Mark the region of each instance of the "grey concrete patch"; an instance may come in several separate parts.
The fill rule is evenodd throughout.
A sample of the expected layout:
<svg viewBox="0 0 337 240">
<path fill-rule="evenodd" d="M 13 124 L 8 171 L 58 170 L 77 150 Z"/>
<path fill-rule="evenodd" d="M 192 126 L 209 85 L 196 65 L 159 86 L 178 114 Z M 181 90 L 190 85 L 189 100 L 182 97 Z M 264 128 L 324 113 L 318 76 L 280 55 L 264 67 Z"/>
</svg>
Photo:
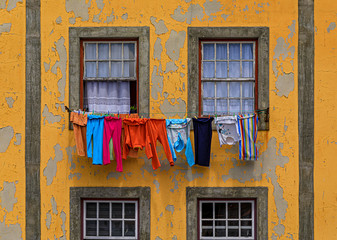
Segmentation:
<svg viewBox="0 0 337 240">
<path fill-rule="evenodd" d="M 116 180 L 119 179 L 120 176 L 121 178 L 122 174 L 121 172 L 117 172 L 113 171 L 115 172 L 110 172 L 107 176 L 107 180 L 109 180 L 111 178 L 115 178 Z"/>
<path fill-rule="evenodd" d="M 0 27 L 0 37 L 2 33 L 5 33 L 8 32 L 6 33 L 10 32 L 11 28 L 11 25 L 13 24 L 9 23 L 3 23 L 5 24 L 1 24 Z"/>
<path fill-rule="evenodd" d="M 244 9 L 243 10 L 244 12 L 249 10 L 248 6 L 246 5 Z"/>
<path fill-rule="evenodd" d="M 74 25 L 76 22 L 76 18 L 69 18 L 69 20 L 68 20 L 70 24 Z"/>
<path fill-rule="evenodd" d="M 93 20 L 91 21 L 98 23 L 102 22 L 101 21 L 100 18 L 101 12 L 93 16 Z"/>
<path fill-rule="evenodd" d="M 275 84 L 276 88 L 275 92 L 276 92 L 277 95 L 281 97 L 283 96 L 288 97 L 291 91 L 292 92 L 294 89 L 294 73 L 288 73 L 290 74 L 284 73 L 283 75 L 279 75 Z"/>
<path fill-rule="evenodd" d="M 175 9 L 173 14 L 171 14 L 171 17 L 175 20 L 181 22 L 185 22 L 185 20 L 187 24 L 191 24 L 191 23 L 194 19 L 198 19 L 201 22 L 204 16 L 203 8 L 198 4 L 190 4 L 186 12 L 183 15 L 181 7 L 179 6 Z"/>
<path fill-rule="evenodd" d="M 15 140 L 14 145 L 18 146 L 19 145 L 21 144 L 21 140 L 22 138 L 21 133 L 17 133 L 15 134 L 16 142 Z"/>
<path fill-rule="evenodd" d="M 12 97 L 7 97 L 5 98 L 7 103 L 7 104 L 9 108 L 12 108 L 15 101 Z"/>
<path fill-rule="evenodd" d="M 155 240 L 161 240 L 163 239 L 158 236 L 156 236 Z"/>
<path fill-rule="evenodd" d="M 275 76 L 276 77 L 277 77 L 279 72 L 277 68 L 278 66 L 276 60 L 273 60 L 272 62 L 272 66 L 273 72 Z"/>
<path fill-rule="evenodd" d="M 170 212 L 172 213 L 170 214 L 173 214 L 175 209 L 173 205 L 167 205 L 165 209 L 166 210 Z"/>
<path fill-rule="evenodd" d="M 336 27 L 336 23 L 335 22 L 331 22 L 328 27 L 327 30 L 328 33 L 330 33 L 330 31 L 334 30 Z"/>
<path fill-rule="evenodd" d="M 173 105 L 169 102 L 169 101 L 165 96 L 165 99 L 163 103 L 159 107 L 161 111 L 167 118 L 176 116 L 177 115 L 181 118 L 183 118 L 185 116 L 186 112 L 186 102 L 180 98 L 176 99 L 177 101 L 177 103 Z"/>
<path fill-rule="evenodd" d="M 10 182 L 4 181 L 2 190 L 0 192 L 0 206 L 8 212 L 9 212 L 13 211 L 14 205 L 15 204 L 16 204 L 18 200 L 17 199 L 15 196 L 16 191 L 16 187 L 14 182 Z"/>
<path fill-rule="evenodd" d="M 156 192 L 159 193 L 160 191 L 160 182 L 159 184 L 158 180 L 155 179 L 153 182 L 155 184 L 156 188 Z"/>
<path fill-rule="evenodd" d="M 22 239 L 22 230 L 20 224 L 16 223 L 17 224 L 6 224 L 6 215 L 5 215 L 2 222 L 0 220 L 0 239 L 7 240 L 18 240 Z"/>
<path fill-rule="evenodd" d="M 68 162 L 70 162 L 70 170 L 75 170 L 76 166 L 76 164 L 75 164 L 73 155 L 76 153 L 76 146 L 71 147 L 71 146 L 67 147 L 66 146 L 66 151 L 68 158 Z"/>
<path fill-rule="evenodd" d="M 6 1 L 8 0 L 0 0 L 0 9 L 5 9 L 6 7 Z"/>
<path fill-rule="evenodd" d="M 44 117 L 43 122 L 44 126 L 46 122 L 46 121 L 50 124 L 56 123 L 61 121 L 62 117 L 59 115 L 54 115 L 53 113 L 49 112 L 49 109 L 47 105 L 46 104 L 42 113 L 42 117 Z"/>
<path fill-rule="evenodd" d="M 179 60 L 180 53 L 180 49 L 184 47 L 184 45 L 186 37 L 186 32 L 184 31 L 180 31 L 178 34 L 175 30 L 171 30 L 169 39 L 167 40 L 165 44 L 166 50 L 167 55 L 169 56 L 171 60 L 175 61 Z"/>
<path fill-rule="evenodd" d="M 10 11 L 14 9 L 15 7 L 16 9 L 17 3 L 21 3 L 24 1 L 22 0 L 8 0 L 7 7 L 7 11 Z"/>
<path fill-rule="evenodd" d="M 60 15 L 56 20 L 57 25 L 58 24 L 61 24 L 62 22 L 62 17 Z"/>
<path fill-rule="evenodd" d="M 67 52 L 64 43 L 66 42 L 65 41 L 64 37 L 60 37 L 58 41 L 56 43 L 55 41 L 56 50 L 59 56 L 59 60 L 55 62 L 50 71 L 56 75 L 57 75 L 57 68 L 59 68 L 61 72 L 62 76 L 58 81 L 57 86 L 58 84 L 58 89 L 60 93 L 60 97 L 58 97 L 58 100 L 62 102 L 65 98 L 65 90 L 66 80 L 67 60 Z"/>
<path fill-rule="evenodd" d="M 165 72 L 164 72 L 165 74 L 170 72 L 174 72 L 178 70 L 178 66 L 173 62 L 175 61 L 171 61 L 167 63 L 166 66 Z"/>
<path fill-rule="evenodd" d="M 44 66 L 45 72 L 48 72 L 50 68 L 50 63 L 48 63 L 44 62 Z"/>
<path fill-rule="evenodd" d="M 60 217 L 62 221 L 61 229 L 63 234 L 59 239 L 60 240 L 66 240 L 66 232 L 65 228 L 66 220 L 66 214 L 62 209 L 60 216 Z"/>
<path fill-rule="evenodd" d="M 2 153 L 6 152 L 9 146 L 10 142 L 14 136 L 14 131 L 12 127 L 11 126 L 7 126 L 7 127 L 0 128 L 0 153 Z"/>
<path fill-rule="evenodd" d="M 286 132 L 288 128 L 288 126 L 286 124 L 286 116 L 284 119 L 284 132 Z"/>
<path fill-rule="evenodd" d="M 52 210 L 53 214 L 57 215 L 58 214 L 57 205 L 57 204 L 53 195 L 50 200 L 51 202 Z"/>
<path fill-rule="evenodd" d="M 75 177 L 77 177 L 77 180 L 80 180 L 82 175 L 81 173 L 70 173 L 68 177 L 69 180 L 71 180 Z"/>
<path fill-rule="evenodd" d="M 216 0 L 213 1 L 207 0 L 206 1 L 203 5 L 204 6 L 206 15 L 211 16 L 212 14 L 216 14 L 216 13 L 220 12 L 223 5 L 219 2 Z"/>
<path fill-rule="evenodd" d="M 127 20 L 128 18 L 128 13 L 126 13 L 121 16 L 121 17 L 123 20 Z"/>
<path fill-rule="evenodd" d="M 221 16 L 226 22 L 227 18 L 231 15 L 223 14 L 222 14 Z"/>
<path fill-rule="evenodd" d="M 91 5 L 91 1 L 88 1 L 88 3 L 86 3 L 86 0 L 66 0 L 65 4 L 66 10 L 68 13 L 73 12 L 76 18 L 78 17 L 82 19 L 82 21 L 88 21 L 89 19 L 89 9 Z"/>
<path fill-rule="evenodd" d="M 153 55 L 154 59 L 161 60 L 161 54 L 163 50 L 163 48 L 161 44 L 161 40 L 158 36 L 157 39 L 154 45 L 154 53 Z"/>
<path fill-rule="evenodd" d="M 60 107 L 63 113 L 64 112 L 66 111 L 65 106 L 65 104 L 64 103 L 58 104 L 60 103 L 55 103 L 55 106 L 58 111 Z"/>
<path fill-rule="evenodd" d="M 51 221 L 52 221 L 52 217 L 50 213 L 50 212 L 49 210 L 46 214 L 46 220 L 45 218 L 46 224 L 47 229 L 50 229 Z"/>
<path fill-rule="evenodd" d="M 168 32 L 168 30 L 163 20 L 158 20 L 158 22 L 155 20 L 158 18 L 151 16 L 150 19 L 151 23 L 155 28 L 155 33 L 158 35 L 164 34 Z"/>
<path fill-rule="evenodd" d="M 47 186 L 52 184 L 53 180 L 56 175 L 57 171 L 57 163 L 63 160 L 63 153 L 59 144 L 57 144 L 54 146 L 55 156 L 53 160 L 51 157 L 48 161 L 47 166 L 44 168 L 43 173 L 47 180 Z"/>
<path fill-rule="evenodd" d="M 158 69 L 156 65 L 154 65 L 152 74 L 151 79 L 152 82 L 151 95 L 154 100 L 158 100 L 158 92 L 161 97 L 162 93 L 163 87 L 163 82 L 162 69 L 161 62 L 159 66 Z"/>
<path fill-rule="evenodd" d="M 96 0 L 96 4 L 98 8 L 98 9 L 102 10 L 103 9 L 105 4 L 104 4 L 103 0 Z"/>
<path fill-rule="evenodd" d="M 111 13 L 110 15 L 106 17 L 106 19 L 105 23 L 110 23 L 114 21 L 115 21 L 116 18 L 114 14 L 114 10 L 112 8 Z"/>
</svg>

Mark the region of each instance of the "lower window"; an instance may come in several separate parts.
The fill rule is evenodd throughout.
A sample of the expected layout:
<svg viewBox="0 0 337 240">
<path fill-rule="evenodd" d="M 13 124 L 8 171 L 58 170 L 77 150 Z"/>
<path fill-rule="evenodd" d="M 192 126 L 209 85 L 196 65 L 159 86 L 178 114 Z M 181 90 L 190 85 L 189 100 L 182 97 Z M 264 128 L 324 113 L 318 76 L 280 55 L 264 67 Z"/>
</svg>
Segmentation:
<svg viewBox="0 0 337 240">
<path fill-rule="evenodd" d="M 89 200 L 83 200 L 82 204 L 83 210 L 83 239 L 138 239 L 138 200 L 132 200 L 128 199 L 127 201 L 117 200 Z"/>
</svg>

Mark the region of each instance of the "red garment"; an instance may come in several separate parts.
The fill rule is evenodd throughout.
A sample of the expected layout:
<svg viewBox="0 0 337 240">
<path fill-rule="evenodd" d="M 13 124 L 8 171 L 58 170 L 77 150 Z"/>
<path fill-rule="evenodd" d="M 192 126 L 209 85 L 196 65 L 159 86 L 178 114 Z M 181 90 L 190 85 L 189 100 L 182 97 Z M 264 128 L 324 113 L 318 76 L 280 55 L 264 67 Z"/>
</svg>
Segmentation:
<svg viewBox="0 0 337 240">
<path fill-rule="evenodd" d="M 123 170 L 122 164 L 121 149 L 120 143 L 121 143 L 122 121 L 122 119 L 108 116 L 104 118 L 104 125 L 103 146 L 103 165 L 110 164 L 110 159 L 109 142 L 112 137 L 113 141 L 113 145 L 114 151 L 116 157 L 117 165 L 117 171 L 122 172 Z"/>
</svg>

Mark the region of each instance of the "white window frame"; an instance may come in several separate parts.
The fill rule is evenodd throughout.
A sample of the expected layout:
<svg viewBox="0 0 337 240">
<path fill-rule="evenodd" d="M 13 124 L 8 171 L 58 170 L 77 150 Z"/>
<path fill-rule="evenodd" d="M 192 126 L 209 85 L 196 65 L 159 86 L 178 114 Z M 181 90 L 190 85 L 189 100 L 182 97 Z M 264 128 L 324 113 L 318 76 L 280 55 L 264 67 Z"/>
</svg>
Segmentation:
<svg viewBox="0 0 337 240">
<path fill-rule="evenodd" d="M 201 48 L 200 50 L 201 54 L 201 58 L 200 62 L 201 64 L 200 68 L 201 74 L 200 72 L 201 90 L 201 116 L 209 115 L 203 113 L 203 100 L 214 100 L 214 111 L 217 115 L 217 99 L 223 99 L 227 100 L 227 115 L 251 113 L 255 111 L 248 112 L 244 112 L 242 104 L 243 100 L 253 99 L 253 105 L 255 110 L 256 100 L 255 92 L 256 78 L 256 49 L 256 42 L 248 40 L 246 41 L 232 41 L 224 40 L 214 41 L 200 40 L 200 44 Z M 216 86 L 218 82 L 240 82 L 240 96 L 238 99 L 237 97 L 233 98 L 229 97 L 229 84 L 227 84 L 227 97 L 223 98 L 217 98 L 217 91 Z M 216 60 L 216 44 L 227 44 L 227 60 Z M 216 62 L 227 62 L 227 78 L 216 78 Z M 240 77 L 236 78 L 229 78 L 229 62 L 240 62 Z M 242 62 L 253 62 L 253 78 L 246 78 L 242 77 Z M 242 82 L 253 82 L 253 98 L 246 98 L 242 97 Z M 204 62 L 214 62 L 214 78 L 203 78 L 203 70 Z M 240 44 L 240 59 L 232 60 L 229 59 L 229 44 Z M 242 44 L 253 44 L 253 60 L 242 59 Z M 203 44 L 214 44 L 214 60 L 204 60 Z M 203 82 L 213 82 L 215 87 L 214 91 L 214 97 L 204 97 Z M 231 112 L 229 108 L 229 99 L 240 100 L 240 112 Z"/>
<path fill-rule="evenodd" d="M 138 239 L 138 212 L 139 210 L 138 205 L 138 201 L 136 200 L 83 200 L 83 239 L 102 239 L 106 240 L 115 239 L 120 239 L 131 240 Z M 111 221 L 122 221 L 122 236 L 98 236 L 99 232 L 99 226 L 98 221 L 100 220 L 109 221 L 109 235 L 111 235 Z M 96 220 L 97 222 L 97 236 L 86 236 L 86 221 L 88 220 Z M 122 203 L 122 218 L 111 218 L 111 203 Z M 124 218 L 124 214 L 125 204 L 127 203 L 134 203 L 135 205 L 135 219 L 130 219 Z M 124 225 L 125 221 L 135 221 L 135 236 L 124 236 Z M 86 218 L 86 203 L 96 203 L 97 207 L 96 218 Z M 99 218 L 99 203 L 109 203 L 109 218 Z"/>
<path fill-rule="evenodd" d="M 215 239 L 222 240 L 254 240 L 256 239 L 255 232 L 255 201 L 253 200 L 205 200 L 199 199 L 199 220 L 198 218 L 199 224 L 199 239 L 202 240 L 211 240 Z M 202 234 L 203 225 L 202 227 L 202 221 L 206 221 L 213 221 L 213 225 L 212 227 L 208 226 L 203 228 L 205 229 L 210 228 L 214 229 L 213 230 L 213 235 L 215 232 L 215 228 L 222 229 L 226 229 L 226 237 L 203 237 Z M 202 204 L 204 203 L 213 203 L 213 218 L 211 219 L 202 219 Z M 226 203 L 226 218 L 222 219 L 215 219 L 215 203 Z M 239 218 L 237 219 L 228 219 L 228 204 L 230 203 L 239 203 Z M 228 221 L 238 221 L 239 223 L 238 230 L 239 228 L 239 237 L 229 237 L 228 234 Z M 241 203 L 251 203 L 252 209 L 252 217 L 250 218 L 241 219 Z M 241 220 L 248 221 L 252 221 L 252 237 L 241 237 L 241 229 L 250 229 L 250 227 L 242 226 L 241 225 Z M 217 220 L 226 221 L 226 226 L 224 227 L 215 227 L 215 221 Z M 233 228 L 235 227 L 231 227 L 229 228 Z"/>
</svg>

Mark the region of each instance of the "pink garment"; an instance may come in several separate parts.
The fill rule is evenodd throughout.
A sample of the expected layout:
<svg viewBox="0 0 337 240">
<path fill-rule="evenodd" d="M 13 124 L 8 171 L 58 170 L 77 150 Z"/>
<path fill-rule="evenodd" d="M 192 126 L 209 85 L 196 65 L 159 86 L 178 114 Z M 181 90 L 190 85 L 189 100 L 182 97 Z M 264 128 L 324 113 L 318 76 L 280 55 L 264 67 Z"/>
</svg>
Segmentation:
<svg viewBox="0 0 337 240">
<path fill-rule="evenodd" d="M 105 117 L 104 121 L 104 125 L 103 146 L 103 165 L 110 164 L 110 159 L 109 142 L 112 136 L 112 138 L 114 151 L 116 158 L 117 166 L 116 170 L 120 172 L 124 171 L 123 170 L 122 164 L 121 147 L 121 141 L 122 123 L 122 119 L 108 116 L 109 117 Z"/>
</svg>

